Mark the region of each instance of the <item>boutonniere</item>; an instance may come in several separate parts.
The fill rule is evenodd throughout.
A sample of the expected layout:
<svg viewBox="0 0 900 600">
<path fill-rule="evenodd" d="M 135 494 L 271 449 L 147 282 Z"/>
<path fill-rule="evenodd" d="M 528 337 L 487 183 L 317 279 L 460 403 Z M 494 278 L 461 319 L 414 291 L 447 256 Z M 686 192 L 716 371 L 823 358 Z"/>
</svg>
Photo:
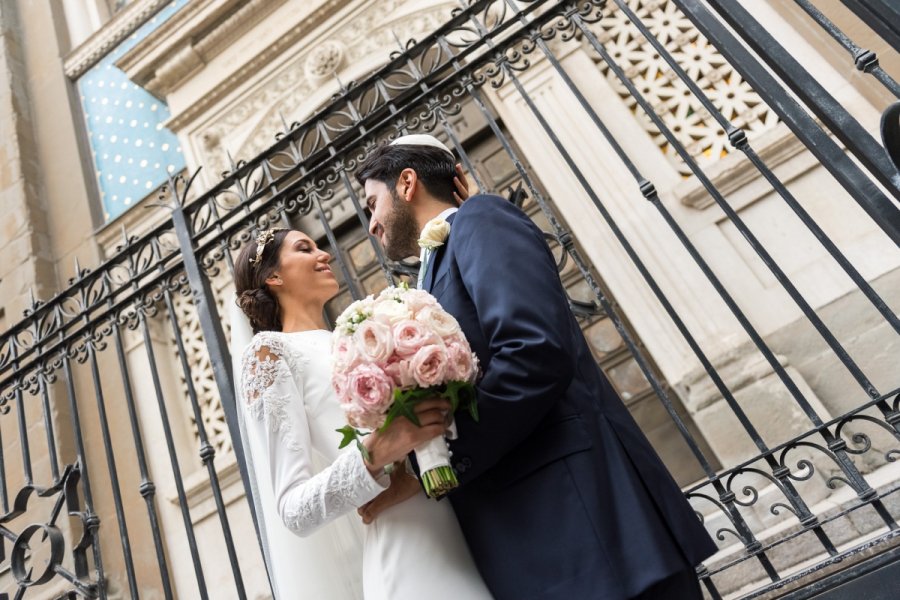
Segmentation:
<svg viewBox="0 0 900 600">
<path fill-rule="evenodd" d="M 421 237 L 418 240 L 418 245 L 422 248 L 433 250 L 443 245 L 450 233 L 450 225 L 444 218 L 437 217 L 427 222 L 421 233 Z"/>
</svg>

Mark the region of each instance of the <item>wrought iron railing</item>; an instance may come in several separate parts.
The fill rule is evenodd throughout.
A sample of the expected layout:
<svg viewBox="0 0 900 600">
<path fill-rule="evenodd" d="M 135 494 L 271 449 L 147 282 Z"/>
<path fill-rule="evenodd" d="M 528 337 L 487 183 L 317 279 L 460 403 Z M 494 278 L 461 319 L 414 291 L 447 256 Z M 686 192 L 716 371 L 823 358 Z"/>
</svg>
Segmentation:
<svg viewBox="0 0 900 600">
<path fill-rule="evenodd" d="M 486 190 L 450 120 L 462 103 L 471 101 L 514 164 L 528 194 L 549 222 L 551 231 L 610 318 L 706 477 L 685 491 L 725 549 L 734 542 L 743 549 L 725 553 L 697 571 L 711 598 L 738 593 L 755 598 L 872 548 L 887 547 L 897 536 L 895 485 L 874 487 L 860 458 L 880 453 L 879 465 L 900 457 L 900 379 L 889 390 L 877 387 L 867 373 L 867 356 L 854 358 L 655 107 L 633 83 L 596 33 L 604 10 L 621 11 L 853 284 L 882 322 L 900 335 L 900 319 L 735 124 L 713 103 L 628 1 L 478 0 L 459 7 L 443 25 L 423 39 L 400 46 L 387 63 L 360 83 L 345 84 L 320 112 L 285 129 L 266 152 L 234 164 L 215 187 L 197 196 L 191 188 L 194 177 L 175 177 L 159 201 L 172 215 L 139 238 L 123 233 L 122 245 L 94 270 L 77 268 L 69 287 L 47 301 L 34 301 L 25 318 L 0 337 L 0 531 L 16 598 L 29 596 L 28 589 L 56 585 L 64 593 L 90 598 L 110 596 L 115 585 L 133 598 L 151 588 L 167 596 L 223 597 L 209 565 L 225 559 L 229 569 L 229 595 L 246 598 L 245 564 L 260 554 L 245 544 L 239 548 L 232 533 L 222 461 L 209 441 L 173 303 L 178 294 L 188 294 L 196 308 L 239 468 L 244 460 L 237 435 L 232 365 L 211 279 L 230 270 L 232 254 L 260 228 L 315 215 L 332 249 L 340 246 L 323 205 L 336 193 L 346 194 L 360 226 L 367 228 L 367 216 L 350 175 L 358 163 L 381 140 L 418 129 L 445 134 L 482 191 Z M 821 414 L 559 59 L 560 46 L 576 44 L 605 64 L 856 383 L 858 399 L 855 408 L 835 419 Z M 598 137 L 608 144 L 632 178 L 636 197 L 646 198 L 717 295 L 710 302 L 723 302 L 809 424 L 807 432 L 776 445 L 766 444 L 763 423 L 753 422 L 716 365 L 520 79 L 536 63 L 546 64 L 576 99 Z M 581 250 L 590 240 L 577 240 L 545 196 L 493 112 L 487 88 L 512 87 L 606 225 L 758 453 L 740 464 L 716 468 L 676 409 L 672 390 L 660 380 L 644 347 L 624 323 Z M 673 0 L 891 241 L 900 242 L 900 177 L 884 148 L 735 0 Z M 798 487 L 829 463 L 824 486 L 851 489 L 853 498 L 831 514 L 815 510 Z M 883 531 L 849 547 L 835 540 L 829 526 L 859 511 L 872 510 Z M 181 443 L 166 373 L 181 370 L 187 391 L 187 411 L 196 428 L 196 447 Z M 201 542 L 188 488 L 189 469 L 199 470 L 209 491 L 217 533 L 203 530 Z M 783 548 L 813 537 L 821 554 L 801 568 L 772 558 Z M 860 65 L 897 96 L 897 84 L 842 33 L 836 36 Z M 763 503 L 790 528 L 778 536 L 766 533 L 752 514 Z M 172 562 L 175 540 L 186 544 L 192 578 L 176 577 Z M 162 367 L 167 355 L 154 328 L 171 328 L 177 359 L 175 366 Z M 33 522 L 32 498 L 57 498 L 44 522 Z M 855 427 L 873 426 L 891 439 L 889 448 L 873 446 L 872 437 Z M 386 281 L 394 282 L 396 270 L 372 241 Z M 44 569 L 33 569 L 38 533 L 47 547 Z M 798 2 L 816 22 L 837 31 L 809 2 Z M 136 559 L 136 530 L 154 543 Z M 734 575 L 755 562 L 761 575 Z M 129 422 L 124 431 L 108 415 L 111 410 Z M 743 577 L 749 588 L 736 592 L 732 580 Z M 59 522 L 63 506 L 77 524 Z M 164 478 L 169 496 L 158 492 Z"/>
</svg>

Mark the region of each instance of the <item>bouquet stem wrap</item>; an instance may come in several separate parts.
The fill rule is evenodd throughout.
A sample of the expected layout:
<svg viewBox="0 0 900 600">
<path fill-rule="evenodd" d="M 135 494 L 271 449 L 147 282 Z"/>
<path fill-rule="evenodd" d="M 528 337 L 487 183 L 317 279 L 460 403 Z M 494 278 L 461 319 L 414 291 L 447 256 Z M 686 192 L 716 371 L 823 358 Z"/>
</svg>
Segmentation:
<svg viewBox="0 0 900 600">
<path fill-rule="evenodd" d="M 439 498 L 458 486 L 458 481 L 455 473 L 450 465 L 450 456 L 447 444 L 443 436 L 439 436 L 416 448 L 415 452 L 420 472 L 420 478 L 428 496 L 432 498 Z"/>
<path fill-rule="evenodd" d="M 440 498 L 459 485 L 457 477 L 450 464 L 450 452 L 446 439 L 455 439 L 456 435 L 455 423 L 453 423 L 448 430 L 446 438 L 442 436 L 437 437 L 416 448 L 415 452 L 420 474 L 420 479 L 428 496 L 432 498 Z"/>
</svg>

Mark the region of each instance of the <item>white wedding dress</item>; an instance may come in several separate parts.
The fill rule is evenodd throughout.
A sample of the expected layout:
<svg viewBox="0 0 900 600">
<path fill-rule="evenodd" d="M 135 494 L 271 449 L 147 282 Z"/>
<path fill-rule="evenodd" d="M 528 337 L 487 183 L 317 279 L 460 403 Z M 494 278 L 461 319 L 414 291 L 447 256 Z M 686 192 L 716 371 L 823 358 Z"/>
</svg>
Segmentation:
<svg viewBox="0 0 900 600">
<path fill-rule="evenodd" d="M 382 512 L 371 525 L 362 525 L 355 508 L 375 498 L 390 482 L 386 476 L 376 480 L 368 472 L 357 449 L 352 445 L 339 452 L 340 435 L 335 431 L 346 423 L 331 387 L 331 332 L 320 330 L 294 333 L 264 332 L 255 335 L 242 356 L 238 391 L 245 449 L 270 576 L 276 599 L 370 600 L 467 599 L 491 598 L 472 560 L 449 502 L 428 500 L 423 493 Z"/>
</svg>

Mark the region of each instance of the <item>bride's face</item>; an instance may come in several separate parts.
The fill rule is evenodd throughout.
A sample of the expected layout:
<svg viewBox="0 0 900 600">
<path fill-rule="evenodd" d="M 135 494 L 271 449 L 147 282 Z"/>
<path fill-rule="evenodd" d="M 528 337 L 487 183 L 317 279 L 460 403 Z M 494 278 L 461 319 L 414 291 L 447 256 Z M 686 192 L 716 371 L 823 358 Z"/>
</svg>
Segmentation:
<svg viewBox="0 0 900 600">
<path fill-rule="evenodd" d="M 323 304 L 338 293 L 339 285 L 329 265 L 331 258 L 330 254 L 318 248 L 314 241 L 302 232 L 294 230 L 287 234 L 279 250 L 279 264 L 269 281 L 276 280 L 281 282 L 276 293 L 309 300 L 319 301 Z"/>
</svg>

